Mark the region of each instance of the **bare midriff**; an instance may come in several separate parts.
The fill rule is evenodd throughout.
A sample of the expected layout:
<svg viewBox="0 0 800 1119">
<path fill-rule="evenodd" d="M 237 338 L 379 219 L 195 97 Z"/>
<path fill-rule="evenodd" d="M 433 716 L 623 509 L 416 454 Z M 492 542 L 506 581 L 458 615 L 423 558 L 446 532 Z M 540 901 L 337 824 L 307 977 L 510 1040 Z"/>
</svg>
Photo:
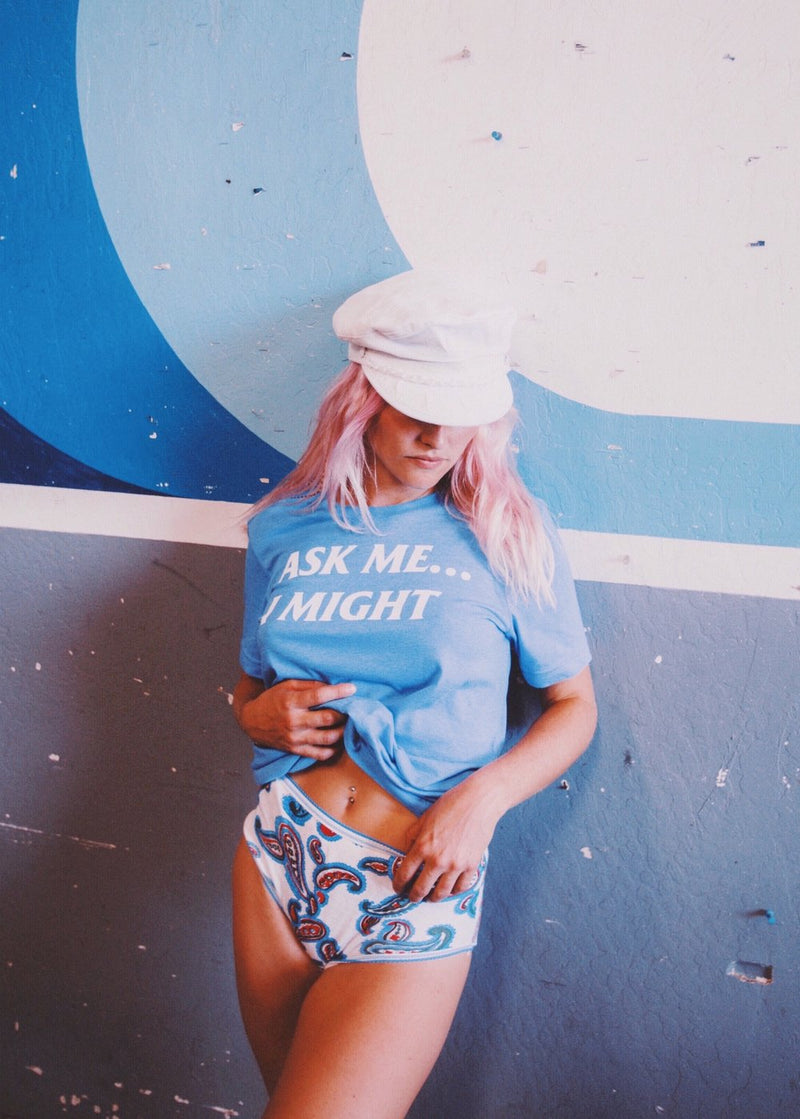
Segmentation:
<svg viewBox="0 0 800 1119">
<path fill-rule="evenodd" d="M 335 757 L 292 776 L 293 780 L 318 806 L 335 819 L 353 829 L 403 851 L 408 848 L 407 829 L 417 818 L 413 812 L 385 790 L 369 776 L 343 750 Z"/>
</svg>

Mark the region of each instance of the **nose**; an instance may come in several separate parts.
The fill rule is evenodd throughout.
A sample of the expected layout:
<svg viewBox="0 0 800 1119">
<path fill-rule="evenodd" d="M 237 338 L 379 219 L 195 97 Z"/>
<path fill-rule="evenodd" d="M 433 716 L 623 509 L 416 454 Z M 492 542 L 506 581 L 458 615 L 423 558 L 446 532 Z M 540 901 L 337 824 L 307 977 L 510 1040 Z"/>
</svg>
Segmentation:
<svg viewBox="0 0 800 1119">
<path fill-rule="evenodd" d="M 437 448 L 442 445 L 444 436 L 444 429 L 442 425 L 438 425 L 426 423 L 422 425 L 419 438 L 426 446 L 433 448 Z"/>
</svg>

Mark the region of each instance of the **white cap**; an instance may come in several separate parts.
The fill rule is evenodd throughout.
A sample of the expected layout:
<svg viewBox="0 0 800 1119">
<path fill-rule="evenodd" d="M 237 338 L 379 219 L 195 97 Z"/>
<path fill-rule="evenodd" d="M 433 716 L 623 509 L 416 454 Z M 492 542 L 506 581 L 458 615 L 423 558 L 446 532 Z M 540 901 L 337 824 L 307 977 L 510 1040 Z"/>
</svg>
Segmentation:
<svg viewBox="0 0 800 1119">
<path fill-rule="evenodd" d="M 399 411 L 417 420 L 448 426 L 474 426 L 493 422 L 506 414 L 513 404 L 507 355 L 516 314 L 484 285 L 457 276 L 410 270 L 370 286 L 352 295 L 332 316 L 335 335 L 349 343 L 349 359 L 360 364 L 368 380 L 384 400 Z"/>
</svg>

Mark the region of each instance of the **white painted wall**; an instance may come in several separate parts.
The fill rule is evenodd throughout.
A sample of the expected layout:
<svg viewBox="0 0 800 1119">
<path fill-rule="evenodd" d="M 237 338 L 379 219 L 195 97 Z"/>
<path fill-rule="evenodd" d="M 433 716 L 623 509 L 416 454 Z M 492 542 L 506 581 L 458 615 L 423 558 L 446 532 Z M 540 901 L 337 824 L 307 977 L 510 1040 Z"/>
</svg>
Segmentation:
<svg viewBox="0 0 800 1119">
<path fill-rule="evenodd" d="M 800 283 L 800 224 L 794 198 L 800 175 L 800 74 L 794 64 L 800 39 L 800 15 L 792 0 L 760 5 L 701 0 L 696 3 L 564 0 L 554 5 L 520 0 L 391 3 L 365 0 L 359 44 L 359 115 L 367 163 L 383 212 L 402 250 L 417 267 L 485 265 L 505 279 L 522 318 L 512 357 L 524 375 L 576 401 L 617 412 L 771 422 L 800 422 Z"/>
</svg>

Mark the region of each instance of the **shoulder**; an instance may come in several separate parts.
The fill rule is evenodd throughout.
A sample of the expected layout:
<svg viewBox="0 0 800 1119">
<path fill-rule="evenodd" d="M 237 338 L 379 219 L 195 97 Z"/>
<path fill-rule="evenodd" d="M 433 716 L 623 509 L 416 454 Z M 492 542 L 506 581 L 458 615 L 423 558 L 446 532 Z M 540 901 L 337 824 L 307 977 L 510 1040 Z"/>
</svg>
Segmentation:
<svg viewBox="0 0 800 1119">
<path fill-rule="evenodd" d="M 321 523 L 332 521 L 326 507 L 314 508 L 308 500 L 284 499 L 269 505 L 257 511 L 247 523 L 249 547 L 259 553 L 265 549 L 272 551 L 286 538 L 297 534 L 301 535 L 308 529 L 318 529 Z"/>
</svg>

